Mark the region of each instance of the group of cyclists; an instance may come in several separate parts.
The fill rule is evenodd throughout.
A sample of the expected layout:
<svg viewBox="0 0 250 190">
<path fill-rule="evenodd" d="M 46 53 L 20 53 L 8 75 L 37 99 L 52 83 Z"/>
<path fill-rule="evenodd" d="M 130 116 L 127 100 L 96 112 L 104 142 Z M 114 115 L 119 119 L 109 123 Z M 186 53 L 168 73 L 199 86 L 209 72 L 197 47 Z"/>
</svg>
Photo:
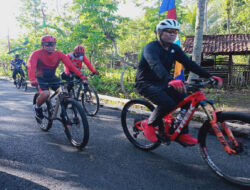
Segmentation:
<svg viewBox="0 0 250 190">
<path fill-rule="evenodd" d="M 156 26 L 156 33 L 157 39 L 149 43 L 144 47 L 135 77 L 135 85 L 137 92 L 154 103 L 156 107 L 148 119 L 145 119 L 142 123 L 145 137 L 152 142 L 156 142 L 158 140 L 156 134 L 156 126 L 164 125 L 163 120 L 163 116 L 170 112 L 175 106 L 187 96 L 186 89 L 183 81 L 173 79 L 170 74 L 170 71 L 176 61 L 180 62 L 184 67 L 197 74 L 202 77 L 217 81 L 218 87 L 222 86 L 222 79 L 218 77 L 213 76 L 204 69 L 187 57 L 187 56 L 179 46 L 173 43 L 175 41 L 181 25 L 175 20 L 171 19 L 165 19 Z M 60 86 L 55 84 L 61 80 L 55 75 L 56 70 L 62 60 L 64 66 L 64 75 L 69 78 L 73 78 L 74 74 L 84 81 L 87 81 L 87 77 L 81 72 L 82 62 L 86 64 L 89 70 L 94 74 L 98 74 L 87 58 L 84 49 L 81 45 L 76 46 L 73 52 L 66 55 L 59 51 L 55 50 L 56 44 L 56 39 L 50 35 L 46 35 L 41 38 L 41 44 L 42 48 L 33 52 L 32 53 L 28 61 L 28 74 L 31 85 L 37 87 L 40 93 L 35 106 L 36 116 L 37 120 L 42 120 L 44 116 L 42 111 L 41 106 L 50 96 L 49 88 L 55 90 Z M 198 143 L 197 139 L 191 136 L 188 132 L 188 126 L 185 126 L 184 132 L 179 136 L 178 141 L 188 146 L 192 146 Z M 165 133 L 159 134 L 164 138 L 168 138 Z M 26 64 L 22 61 L 15 61 L 15 63 L 22 64 L 20 63 Z M 15 70 L 13 72 L 13 77 L 14 79 Z M 15 60 L 19 58 L 18 56 Z"/>
</svg>

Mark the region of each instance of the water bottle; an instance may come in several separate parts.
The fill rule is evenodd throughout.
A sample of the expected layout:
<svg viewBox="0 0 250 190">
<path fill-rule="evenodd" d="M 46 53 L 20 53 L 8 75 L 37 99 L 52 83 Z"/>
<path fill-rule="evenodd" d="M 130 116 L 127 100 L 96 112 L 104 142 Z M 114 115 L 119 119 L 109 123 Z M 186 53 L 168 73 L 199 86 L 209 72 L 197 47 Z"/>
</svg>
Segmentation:
<svg viewBox="0 0 250 190">
<path fill-rule="evenodd" d="M 176 117 L 176 120 L 174 121 L 170 131 L 170 132 L 172 135 L 177 128 L 181 122 L 185 115 L 187 110 L 186 109 L 182 109 Z"/>
</svg>

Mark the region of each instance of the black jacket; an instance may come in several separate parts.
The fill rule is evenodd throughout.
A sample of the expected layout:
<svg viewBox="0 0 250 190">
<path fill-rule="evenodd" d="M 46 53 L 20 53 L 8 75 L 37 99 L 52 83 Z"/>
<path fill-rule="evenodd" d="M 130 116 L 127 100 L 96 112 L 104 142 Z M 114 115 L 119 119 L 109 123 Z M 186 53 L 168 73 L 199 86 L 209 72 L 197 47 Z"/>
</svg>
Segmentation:
<svg viewBox="0 0 250 190">
<path fill-rule="evenodd" d="M 197 74 L 202 77 L 208 78 L 212 76 L 204 69 L 194 62 L 189 58 L 187 56 L 178 45 L 172 43 L 167 51 L 162 47 L 158 41 L 154 41 L 149 43 L 144 47 L 139 64 L 136 74 L 136 78 L 135 80 L 136 84 L 136 88 L 140 88 L 140 86 L 145 86 L 142 84 L 160 84 L 167 85 L 172 78 L 170 72 L 175 62 L 176 61 L 180 62 L 185 68 Z"/>
</svg>

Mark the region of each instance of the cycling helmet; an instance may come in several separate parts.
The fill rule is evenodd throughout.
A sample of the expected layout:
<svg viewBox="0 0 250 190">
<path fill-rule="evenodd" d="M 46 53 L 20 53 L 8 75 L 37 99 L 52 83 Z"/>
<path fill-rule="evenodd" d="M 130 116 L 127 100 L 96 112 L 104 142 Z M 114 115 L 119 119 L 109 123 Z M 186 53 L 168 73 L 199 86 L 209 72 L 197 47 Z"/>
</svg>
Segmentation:
<svg viewBox="0 0 250 190">
<path fill-rule="evenodd" d="M 179 22 L 173 19 L 163 19 L 165 20 L 160 21 L 158 25 L 156 27 L 156 32 L 160 31 L 158 30 L 169 29 L 173 29 L 180 30 L 180 24 L 178 23 Z"/>
<path fill-rule="evenodd" d="M 21 56 L 19 54 L 15 54 L 15 59 L 19 58 Z"/>
<path fill-rule="evenodd" d="M 56 43 L 56 39 L 52 36 L 50 35 L 46 35 L 42 37 L 41 40 L 42 45 L 49 43 L 51 44 L 55 44 Z"/>
<path fill-rule="evenodd" d="M 74 49 L 74 53 L 79 56 L 83 56 L 85 52 L 84 47 L 80 45 L 77 45 Z"/>
</svg>

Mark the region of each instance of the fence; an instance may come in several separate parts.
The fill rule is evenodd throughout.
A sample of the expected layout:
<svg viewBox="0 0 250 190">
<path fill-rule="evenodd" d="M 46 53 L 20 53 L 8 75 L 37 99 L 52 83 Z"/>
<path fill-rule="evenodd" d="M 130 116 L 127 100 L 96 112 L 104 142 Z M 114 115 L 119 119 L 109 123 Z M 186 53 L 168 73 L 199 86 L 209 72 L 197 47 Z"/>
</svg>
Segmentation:
<svg viewBox="0 0 250 190">
<path fill-rule="evenodd" d="M 250 67 L 249 65 L 237 64 L 233 64 L 232 67 L 232 74 L 233 75 L 229 76 L 229 72 L 228 65 L 216 63 L 216 66 L 209 67 L 205 67 L 205 69 L 209 71 L 212 74 L 221 77 L 223 80 L 225 87 L 249 87 L 250 85 Z"/>
<path fill-rule="evenodd" d="M 229 83 L 230 86 L 236 86 L 234 87 L 241 86 L 245 86 L 249 87 L 250 85 L 250 66 L 248 65 L 233 65 L 232 68 L 232 75 L 230 80 Z"/>
</svg>

